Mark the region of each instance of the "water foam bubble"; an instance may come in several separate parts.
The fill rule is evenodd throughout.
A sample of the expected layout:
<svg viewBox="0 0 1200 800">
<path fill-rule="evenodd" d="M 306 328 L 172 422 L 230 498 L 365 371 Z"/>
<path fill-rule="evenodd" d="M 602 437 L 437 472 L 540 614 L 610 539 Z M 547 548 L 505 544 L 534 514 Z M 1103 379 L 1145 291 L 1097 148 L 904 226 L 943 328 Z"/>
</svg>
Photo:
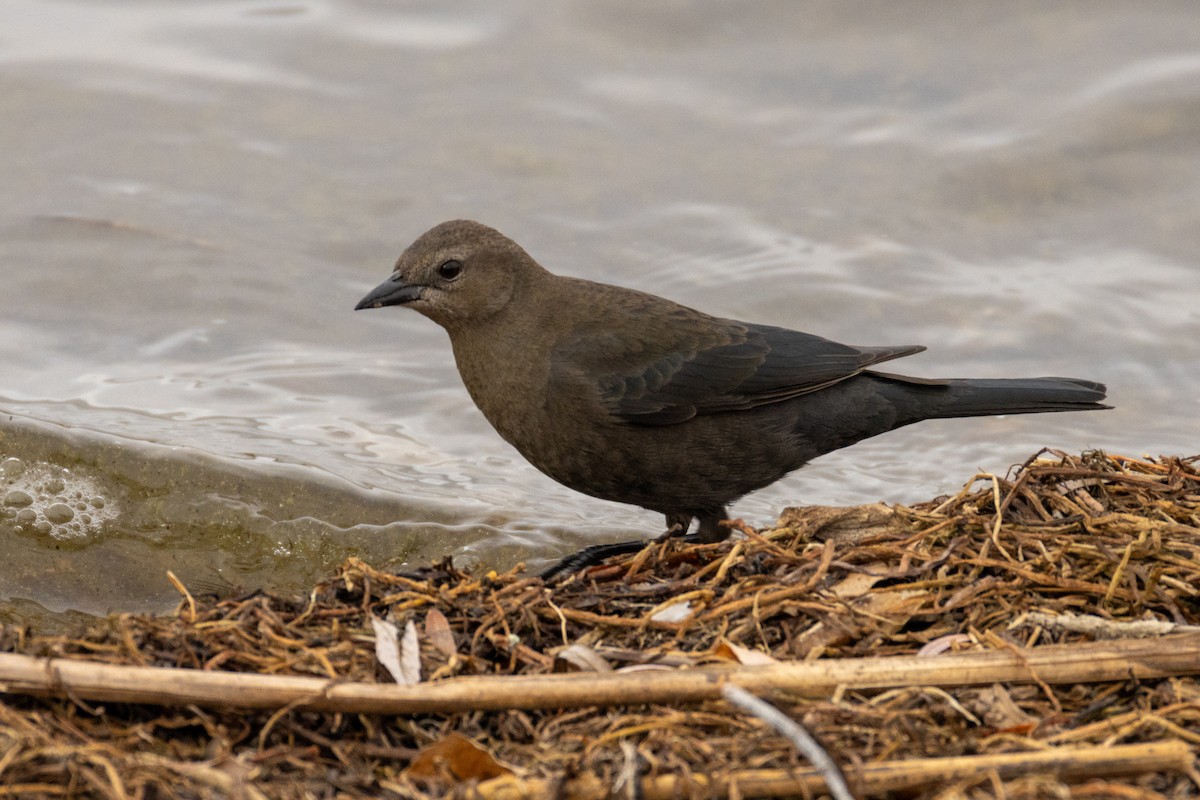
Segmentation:
<svg viewBox="0 0 1200 800">
<path fill-rule="evenodd" d="M 15 533 L 32 533 L 60 540 L 79 539 L 98 534 L 106 522 L 116 518 L 117 507 L 97 481 L 48 462 L 29 462 L 13 457 L 0 459 L 0 530 L 9 529 Z"/>
</svg>

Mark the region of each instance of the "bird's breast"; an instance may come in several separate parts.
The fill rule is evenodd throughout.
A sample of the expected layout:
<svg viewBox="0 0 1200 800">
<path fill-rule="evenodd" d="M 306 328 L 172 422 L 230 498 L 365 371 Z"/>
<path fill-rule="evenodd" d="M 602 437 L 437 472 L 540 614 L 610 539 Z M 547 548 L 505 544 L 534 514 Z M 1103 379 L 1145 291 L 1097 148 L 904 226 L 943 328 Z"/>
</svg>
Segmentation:
<svg viewBox="0 0 1200 800">
<path fill-rule="evenodd" d="M 602 404 L 595 382 L 582 371 L 547 354 L 525 351 L 500 353 L 494 348 L 455 348 L 456 358 L 465 385 L 475 403 L 497 432 L 537 468 L 567 485 L 578 485 L 574 474 L 583 463 L 595 465 L 611 457 L 610 449 L 615 427 L 623 427 Z"/>
</svg>

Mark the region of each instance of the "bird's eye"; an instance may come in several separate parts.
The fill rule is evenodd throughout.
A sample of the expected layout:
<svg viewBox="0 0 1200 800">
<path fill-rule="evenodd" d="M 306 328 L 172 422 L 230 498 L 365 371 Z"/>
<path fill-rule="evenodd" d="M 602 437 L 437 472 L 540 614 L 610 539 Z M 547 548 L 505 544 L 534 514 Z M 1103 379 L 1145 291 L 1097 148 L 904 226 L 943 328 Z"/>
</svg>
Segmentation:
<svg viewBox="0 0 1200 800">
<path fill-rule="evenodd" d="M 456 279 L 461 274 L 463 267 L 462 263 L 457 260 L 448 260 L 440 265 L 437 271 L 440 278 L 449 281 Z"/>
</svg>

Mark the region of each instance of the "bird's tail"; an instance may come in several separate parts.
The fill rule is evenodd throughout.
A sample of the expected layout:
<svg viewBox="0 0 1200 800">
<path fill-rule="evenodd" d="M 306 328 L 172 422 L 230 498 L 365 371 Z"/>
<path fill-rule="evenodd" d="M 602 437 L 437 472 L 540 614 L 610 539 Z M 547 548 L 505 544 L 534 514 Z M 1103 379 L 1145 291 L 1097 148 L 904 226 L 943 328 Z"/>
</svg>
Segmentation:
<svg viewBox="0 0 1200 800">
<path fill-rule="evenodd" d="M 946 418 L 994 415 L 1108 409 L 1112 407 L 1099 402 L 1105 399 L 1106 389 L 1104 384 L 1088 380 L 1058 377 L 1046 377 L 1019 379 L 955 379 L 931 380 L 872 372 L 874 376 L 915 387 L 926 387 L 938 398 L 935 402 L 925 405 L 923 418 Z"/>
</svg>

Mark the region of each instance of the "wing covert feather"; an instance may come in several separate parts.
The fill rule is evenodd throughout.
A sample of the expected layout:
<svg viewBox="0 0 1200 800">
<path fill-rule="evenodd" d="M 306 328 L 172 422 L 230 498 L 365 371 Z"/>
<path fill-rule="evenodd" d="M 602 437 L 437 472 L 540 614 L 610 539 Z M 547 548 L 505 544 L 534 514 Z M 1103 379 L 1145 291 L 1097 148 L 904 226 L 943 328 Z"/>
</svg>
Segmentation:
<svg viewBox="0 0 1200 800">
<path fill-rule="evenodd" d="M 586 372 L 596 378 L 596 389 L 608 410 L 623 421 L 646 425 L 677 424 L 698 415 L 740 410 L 784 400 L 821 389 L 850 377 L 874 364 L 924 350 L 919 346 L 885 347 L 858 347 L 841 344 L 821 337 L 777 327 L 728 321 L 718 335 L 710 335 L 704 346 L 655 348 L 652 344 L 631 345 L 614 336 L 575 338 L 559 355 L 582 362 Z"/>
</svg>

